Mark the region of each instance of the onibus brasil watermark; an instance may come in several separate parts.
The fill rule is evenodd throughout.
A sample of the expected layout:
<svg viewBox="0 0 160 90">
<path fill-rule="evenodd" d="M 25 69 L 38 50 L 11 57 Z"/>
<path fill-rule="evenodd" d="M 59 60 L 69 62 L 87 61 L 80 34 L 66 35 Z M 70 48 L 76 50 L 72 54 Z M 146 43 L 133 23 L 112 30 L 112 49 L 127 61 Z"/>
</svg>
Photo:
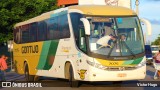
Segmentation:
<svg viewBox="0 0 160 90">
<path fill-rule="evenodd" d="M 27 82 L 2 82 L 2 87 L 42 87 L 42 84 L 41 83 Z"/>
</svg>

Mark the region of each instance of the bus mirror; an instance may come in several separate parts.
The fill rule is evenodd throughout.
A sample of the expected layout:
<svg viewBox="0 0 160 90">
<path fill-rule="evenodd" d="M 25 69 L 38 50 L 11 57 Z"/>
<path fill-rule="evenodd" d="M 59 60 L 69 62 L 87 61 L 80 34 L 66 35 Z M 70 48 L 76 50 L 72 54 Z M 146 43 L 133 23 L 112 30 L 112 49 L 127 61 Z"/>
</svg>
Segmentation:
<svg viewBox="0 0 160 90">
<path fill-rule="evenodd" d="M 84 26 L 85 32 L 86 35 L 90 35 L 90 25 L 89 21 L 85 18 L 81 18 L 80 20 L 82 21 Z"/>
<path fill-rule="evenodd" d="M 152 27 L 150 22 L 146 19 L 140 19 L 142 23 L 143 22 L 146 26 L 147 32 L 148 35 L 152 35 Z"/>
</svg>

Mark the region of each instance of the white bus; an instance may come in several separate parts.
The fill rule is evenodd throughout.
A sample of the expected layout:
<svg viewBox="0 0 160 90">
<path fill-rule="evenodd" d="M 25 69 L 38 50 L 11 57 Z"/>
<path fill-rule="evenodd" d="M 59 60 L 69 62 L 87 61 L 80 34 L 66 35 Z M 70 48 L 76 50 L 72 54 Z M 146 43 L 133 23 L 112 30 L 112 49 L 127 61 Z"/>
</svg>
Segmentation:
<svg viewBox="0 0 160 90">
<path fill-rule="evenodd" d="M 71 82 L 71 86 L 77 86 L 79 81 L 118 81 L 133 80 L 144 79 L 146 75 L 146 64 L 143 35 L 140 22 L 135 12 L 127 8 L 114 6 L 84 5 L 77 5 L 64 8 L 58 9 L 54 11 L 48 12 L 36 17 L 20 23 L 16 24 L 14 30 L 14 46 L 13 50 L 14 56 L 14 61 L 16 68 L 17 73 L 21 74 L 25 74 L 26 80 L 31 81 L 35 80 L 36 76 L 41 76 L 61 78 L 67 79 Z"/>
</svg>

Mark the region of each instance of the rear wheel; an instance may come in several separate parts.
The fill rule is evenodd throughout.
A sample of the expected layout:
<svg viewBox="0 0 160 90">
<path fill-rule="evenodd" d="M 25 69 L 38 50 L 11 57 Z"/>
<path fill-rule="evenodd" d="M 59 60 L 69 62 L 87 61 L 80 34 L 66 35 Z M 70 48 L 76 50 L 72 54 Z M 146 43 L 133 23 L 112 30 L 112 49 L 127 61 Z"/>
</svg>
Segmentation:
<svg viewBox="0 0 160 90">
<path fill-rule="evenodd" d="M 34 77 L 34 81 L 39 81 L 40 80 L 40 76 L 35 75 Z"/>
<path fill-rule="evenodd" d="M 26 81 L 34 81 L 34 75 L 30 75 L 29 72 L 29 68 L 27 63 L 25 63 L 25 65 L 24 72 Z"/>
<path fill-rule="evenodd" d="M 78 87 L 79 85 L 79 81 L 75 80 L 74 77 L 73 69 L 71 65 L 70 66 L 69 70 L 70 74 L 69 76 L 70 76 L 69 78 L 69 82 L 71 87 Z"/>
</svg>

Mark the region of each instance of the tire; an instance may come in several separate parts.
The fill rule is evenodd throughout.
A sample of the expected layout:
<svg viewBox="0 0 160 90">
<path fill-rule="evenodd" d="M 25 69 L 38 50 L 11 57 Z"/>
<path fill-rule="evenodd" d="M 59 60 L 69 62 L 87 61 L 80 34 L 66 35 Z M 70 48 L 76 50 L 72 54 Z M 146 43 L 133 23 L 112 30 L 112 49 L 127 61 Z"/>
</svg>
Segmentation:
<svg viewBox="0 0 160 90">
<path fill-rule="evenodd" d="M 29 72 L 29 68 L 27 63 L 25 63 L 24 73 L 25 75 L 25 80 L 28 81 L 34 81 L 34 75 L 30 75 Z"/>
<path fill-rule="evenodd" d="M 40 80 L 40 76 L 35 75 L 34 77 L 34 81 L 39 81 Z"/>
<path fill-rule="evenodd" d="M 79 85 L 79 81 L 75 80 L 74 77 L 73 69 L 71 65 L 70 66 L 69 70 L 70 74 L 69 77 L 70 75 L 69 79 L 70 87 L 78 87 Z"/>
</svg>

